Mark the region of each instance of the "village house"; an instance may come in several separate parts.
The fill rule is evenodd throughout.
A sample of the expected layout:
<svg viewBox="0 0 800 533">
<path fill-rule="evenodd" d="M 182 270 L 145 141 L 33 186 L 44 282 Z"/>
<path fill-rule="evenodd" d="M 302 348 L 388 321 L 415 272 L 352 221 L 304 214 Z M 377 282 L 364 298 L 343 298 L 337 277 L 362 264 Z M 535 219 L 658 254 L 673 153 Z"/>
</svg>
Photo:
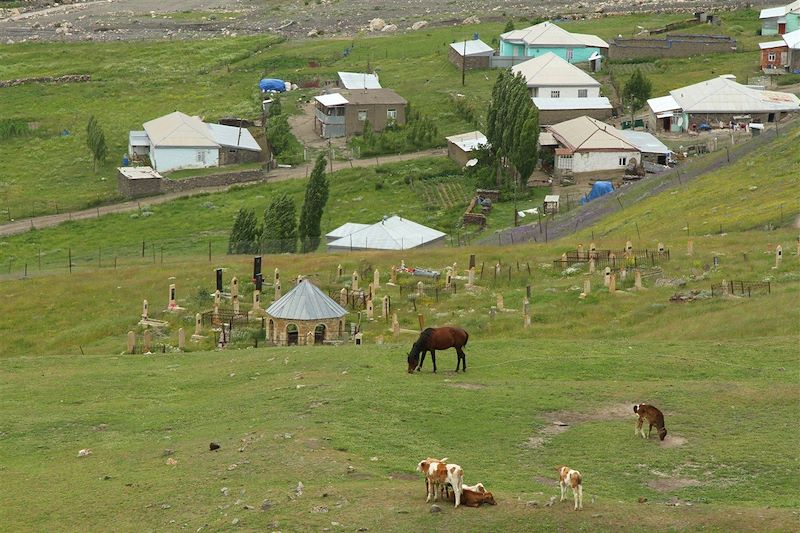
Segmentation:
<svg viewBox="0 0 800 533">
<path fill-rule="evenodd" d="M 533 104 L 538 108 L 540 125 L 553 124 L 582 116 L 590 116 L 599 120 L 604 120 L 611 117 L 613 111 L 611 103 L 607 98 L 600 95 L 600 82 L 584 71 L 551 52 L 547 52 L 539 56 L 525 61 L 513 67 L 511 73 L 522 75 L 531 93 Z"/>
<path fill-rule="evenodd" d="M 584 34 L 571 33 L 548 21 L 523 29 L 510 31 L 500 35 L 500 44 L 499 55 L 515 58 L 520 57 L 537 57 L 549 52 L 558 56 L 570 63 L 590 62 L 593 71 L 600 70 L 601 57 L 608 55 L 608 44 L 597 36 Z"/>
<path fill-rule="evenodd" d="M 780 40 L 772 41 L 758 44 L 761 51 L 761 58 L 760 65 L 763 71 L 767 73 L 774 73 L 774 71 L 800 73 L 800 29 L 792 32 L 782 35 Z"/>
<path fill-rule="evenodd" d="M 490 68 L 491 64 L 491 59 L 494 54 L 494 49 L 484 42 L 478 39 L 464 41 L 451 43 L 448 49 L 448 57 L 449 61 L 460 69 L 464 68 L 464 70 Z"/>
<path fill-rule="evenodd" d="M 454 161 L 464 167 L 468 161 L 476 157 L 476 152 L 483 146 L 488 145 L 488 141 L 485 135 L 478 131 L 471 132 L 446 137 L 448 144 L 448 156 Z"/>
<path fill-rule="evenodd" d="M 162 173 L 180 169 L 217 167 L 225 165 L 258 161 L 262 159 L 262 149 L 247 128 L 208 123 L 203 122 L 199 117 L 188 115 L 177 111 L 142 124 L 145 131 L 129 131 L 128 153 L 133 161 L 149 158 L 152 168 L 156 171 Z"/>
<path fill-rule="evenodd" d="M 389 124 L 402 124 L 406 122 L 405 109 L 407 101 L 391 89 L 382 88 L 377 89 L 340 91 L 336 93 L 326 94 L 315 97 L 315 108 L 314 129 L 322 138 L 331 138 L 349 136 L 363 133 L 365 121 L 369 121 L 372 131 L 380 132 Z"/>
<path fill-rule="evenodd" d="M 725 75 L 692 85 L 670 91 L 669 95 L 648 100 L 648 118 L 645 122 L 650 131 L 664 131 L 671 132 L 694 131 L 704 124 L 716 128 L 726 127 L 731 123 L 743 124 L 756 123 L 772 123 L 800 110 L 800 99 L 793 94 L 752 88 L 738 83 L 729 75 Z"/>
<path fill-rule="evenodd" d="M 800 29 L 800 0 L 796 0 L 788 4 L 782 6 L 762 9 L 760 13 L 761 29 L 761 35 L 782 35 Z"/>
</svg>

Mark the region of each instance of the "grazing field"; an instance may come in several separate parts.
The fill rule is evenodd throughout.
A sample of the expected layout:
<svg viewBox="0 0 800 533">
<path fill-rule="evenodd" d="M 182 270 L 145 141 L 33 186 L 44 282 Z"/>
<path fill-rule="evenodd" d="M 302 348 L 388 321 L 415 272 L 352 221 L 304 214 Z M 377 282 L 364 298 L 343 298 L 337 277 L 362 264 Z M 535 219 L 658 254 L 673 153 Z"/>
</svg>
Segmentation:
<svg viewBox="0 0 800 533">
<path fill-rule="evenodd" d="M 796 443 L 790 437 L 800 391 L 795 339 L 784 337 L 731 341 L 548 339 L 489 339 L 476 335 L 467 348 L 468 372 L 453 374 L 454 353 L 441 352 L 438 373 L 405 374 L 404 346 L 297 348 L 143 356 L 17 357 L 0 360 L 4 491 L 0 499 L 0 521 L 12 530 L 225 530 L 235 525 L 250 530 L 308 531 L 313 529 L 391 531 L 447 529 L 473 531 L 631 530 L 794 531 L 798 522 Z M 478 509 L 443 507 L 434 515 L 425 503 L 423 482 L 413 467 L 425 456 L 446 456 L 464 468 L 466 483 L 483 482 L 499 504 Z M 557 493 L 555 466 L 564 463 L 584 474 L 584 512 L 572 513 L 570 501 L 546 506 Z M 633 436 L 633 403 L 652 402 L 664 411 L 669 434 L 664 442 Z M 93 454 L 80 459 L 76 454 L 87 447 Z M 212 440 L 222 447 L 210 453 Z"/>
</svg>

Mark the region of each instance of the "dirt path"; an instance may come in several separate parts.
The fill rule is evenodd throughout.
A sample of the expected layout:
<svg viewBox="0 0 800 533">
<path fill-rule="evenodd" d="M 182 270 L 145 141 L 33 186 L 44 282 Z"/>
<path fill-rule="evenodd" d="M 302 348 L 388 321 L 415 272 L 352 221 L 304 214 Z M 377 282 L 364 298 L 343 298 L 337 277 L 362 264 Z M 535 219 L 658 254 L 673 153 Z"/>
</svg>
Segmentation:
<svg viewBox="0 0 800 533">
<path fill-rule="evenodd" d="M 764 146 L 776 138 L 775 129 L 771 128 L 759 137 L 754 138 L 730 152 L 730 163 L 725 152 L 721 151 L 709 155 L 713 160 L 711 164 L 686 168 L 680 167 L 660 175 L 654 175 L 635 183 L 627 185 L 612 193 L 549 220 L 540 227 L 537 222 L 501 231 L 479 240 L 477 244 L 492 245 L 518 244 L 556 240 L 591 226 L 603 218 L 622 209 L 624 205 L 629 205 L 682 185 L 703 175 L 717 170 L 751 154 L 755 150 Z M 791 130 L 800 127 L 800 119 L 796 119 L 780 125 L 780 135 L 784 135 Z"/>
<path fill-rule="evenodd" d="M 84 210 L 16 220 L 5 224 L 0 225 L 0 237 L 23 233 L 33 229 L 38 229 L 55 226 L 67 221 L 92 219 L 109 214 L 133 211 L 145 206 L 165 203 L 178 198 L 192 196 L 203 193 L 226 191 L 231 186 L 220 186 L 195 189 L 188 191 L 181 191 L 93 208 Z M 376 166 L 380 164 L 404 161 L 433 156 L 446 156 L 446 149 L 434 149 L 424 151 L 365 159 L 361 159 L 350 161 L 333 161 L 333 171 L 350 168 Z M 261 182 L 269 183 L 294 179 L 305 178 L 310 171 L 313 161 L 304 166 L 289 168 L 280 168 L 269 172 Z"/>
</svg>

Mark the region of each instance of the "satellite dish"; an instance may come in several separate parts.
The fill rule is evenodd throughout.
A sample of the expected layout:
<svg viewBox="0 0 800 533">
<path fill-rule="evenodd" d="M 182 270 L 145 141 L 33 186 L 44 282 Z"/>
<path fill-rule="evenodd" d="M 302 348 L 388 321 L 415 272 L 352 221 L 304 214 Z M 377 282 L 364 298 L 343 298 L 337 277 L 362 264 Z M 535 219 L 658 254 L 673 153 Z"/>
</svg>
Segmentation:
<svg viewBox="0 0 800 533">
<path fill-rule="evenodd" d="M 478 164 L 478 160 L 477 158 L 473 158 L 473 159 L 468 160 L 465 165 L 467 167 L 473 167 Z"/>
</svg>

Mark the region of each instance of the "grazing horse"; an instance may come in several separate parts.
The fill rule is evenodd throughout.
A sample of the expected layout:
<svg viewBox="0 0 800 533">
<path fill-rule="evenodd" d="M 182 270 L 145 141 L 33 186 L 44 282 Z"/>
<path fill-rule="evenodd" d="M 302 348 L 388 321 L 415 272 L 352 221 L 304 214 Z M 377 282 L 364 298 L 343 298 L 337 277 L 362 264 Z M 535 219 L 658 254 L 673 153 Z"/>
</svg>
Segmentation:
<svg viewBox="0 0 800 533">
<path fill-rule="evenodd" d="M 436 372 L 435 350 L 439 350 L 455 348 L 457 352 L 457 362 L 456 373 L 463 362 L 463 371 L 466 372 L 466 356 L 462 348 L 466 346 L 469 336 L 465 330 L 455 327 L 442 327 L 438 328 L 427 328 L 420 335 L 418 339 L 413 345 L 407 359 L 408 363 L 408 373 L 413 373 L 415 369 L 420 372 L 425 356 L 426 352 L 430 351 L 433 364 L 433 372 Z"/>
</svg>

